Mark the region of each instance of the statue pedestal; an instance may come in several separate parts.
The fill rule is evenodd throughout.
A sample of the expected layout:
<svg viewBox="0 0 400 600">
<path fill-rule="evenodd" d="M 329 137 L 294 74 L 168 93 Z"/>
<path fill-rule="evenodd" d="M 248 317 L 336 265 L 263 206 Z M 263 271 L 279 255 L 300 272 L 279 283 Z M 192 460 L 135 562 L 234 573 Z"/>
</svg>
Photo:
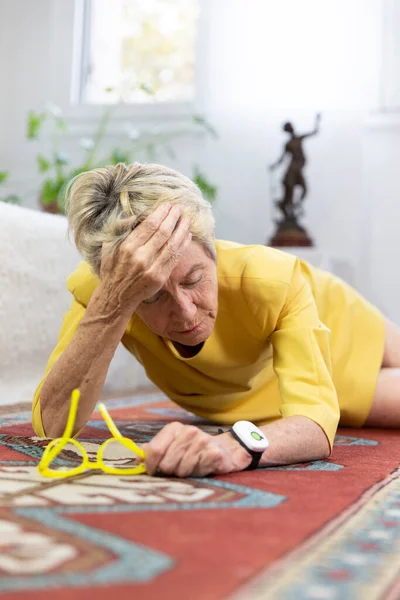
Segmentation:
<svg viewBox="0 0 400 600">
<path fill-rule="evenodd" d="M 272 237 L 267 244 L 271 246 L 280 248 L 281 247 L 313 247 L 313 242 L 304 227 L 301 226 L 298 221 L 296 216 L 286 217 L 283 220 L 275 222 L 276 226 L 276 230 Z"/>
</svg>

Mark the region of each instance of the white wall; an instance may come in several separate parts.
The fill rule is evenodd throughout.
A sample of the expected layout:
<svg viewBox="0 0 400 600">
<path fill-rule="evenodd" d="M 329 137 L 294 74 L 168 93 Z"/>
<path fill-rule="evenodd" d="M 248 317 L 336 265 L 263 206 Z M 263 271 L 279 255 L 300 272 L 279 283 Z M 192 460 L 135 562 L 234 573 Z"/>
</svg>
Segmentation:
<svg viewBox="0 0 400 600">
<path fill-rule="evenodd" d="M 32 3 L 21 0 L 0 0 L 0 66 L 1 78 L 0 113 L 2 120 L 0 147 L 0 170 L 7 168 L 12 169 L 12 187 L 18 191 L 33 189 L 35 181 L 34 157 L 33 148 L 25 142 L 25 120 L 29 109 L 40 109 L 43 105 L 49 85 L 48 75 L 49 69 L 49 45 L 51 8 L 51 0 L 36 0 Z"/>
<path fill-rule="evenodd" d="M 218 143 L 198 138 L 187 139 L 177 146 L 179 161 L 174 165 L 190 174 L 192 161 L 197 160 L 219 187 L 216 211 L 218 236 L 248 243 L 264 243 L 273 231 L 272 195 L 279 195 L 279 175 L 271 182 L 265 166 L 280 155 L 286 137 L 280 129 L 282 122 L 291 119 L 298 131 L 308 131 L 313 125 L 315 111 L 322 111 L 321 135 L 305 142 L 305 151 L 309 161 L 306 172 L 310 190 L 306 200 L 306 226 L 321 250 L 336 260 L 348 262 L 350 276 L 357 287 L 400 322 L 400 287 L 394 274 L 396 246 L 397 189 L 396 164 L 399 143 L 398 130 L 393 133 L 370 127 L 371 114 L 379 110 L 383 96 L 381 66 L 386 31 L 390 26 L 393 39 L 397 32 L 393 19 L 383 21 L 384 9 L 395 10 L 396 0 L 273 0 L 202 0 L 202 9 L 198 69 L 199 104 L 221 135 Z M 18 188 L 29 189 L 37 179 L 32 168 L 36 149 L 24 141 L 25 116 L 29 108 L 38 108 L 64 88 L 55 86 L 57 71 L 53 50 L 58 38 L 54 23 L 54 6 L 71 6 L 73 0 L 0 0 L 0 63 L 4 88 L 0 97 L 0 166 L 12 167 Z M 67 150 L 76 154 L 78 125 L 68 139 Z M 65 26 L 59 33 L 64 40 L 67 34 Z M 27 203 L 36 202 L 31 194 Z M 119 137 L 109 139 L 110 146 Z"/>
<path fill-rule="evenodd" d="M 389 317 L 400 323 L 400 298 L 399 239 L 400 207 L 398 181 L 399 175 L 400 135 L 400 123 L 398 122 L 389 127 L 372 127 L 368 135 L 368 143 L 366 147 L 366 163 L 369 167 L 365 172 L 365 196 L 366 202 L 370 209 L 371 229 L 369 243 L 369 287 L 368 294 L 372 301 L 379 305 Z"/>
<path fill-rule="evenodd" d="M 400 280 L 398 264 L 399 250 L 399 226 L 400 214 L 398 181 L 400 146 L 400 4 L 397 0 L 383 0 L 384 33 L 382 46 L 383 50 L 382 70 L 380 80 L 380 102 L 383 110 L 372 118 L 365 134 L 364 193 L 365 202 L 369 210 L 371 227 L 367 247 L 369 262 L 369 297 L 384 310 L 386 314 L 400 324 Z"/>
<path fill-rule="evenodd" d="M 206 0 L 204 6 L 209 25 L 201 63 L 202 79 L 201 93 L 207 114 L 222 134 L 221 145 L 206 148 L 207 169 L 221 185 L 217 210 L 217 234 L 246 243 L 262 243 L 272 234 L 275 215 L 271 202 L 280 192 L 278 173 L 271 180 L 265 166 L 279 157 L 286 139 L 280 127 L 284 121 L 291 120 L 299 132 L 312 129 L 315 111 L 322 111 L 321 135 L 305 141 L 305 151 L 309 161 L 306 171 L 309 186 L 304 223 L 322 252 L 338 266 L 337 272 L 349 280 L 392 318 L 400 323 L 400 279 L 397 275 L 399 205 L 397 175 L 400 146 L 400 9 L 398 0 L 281 0 Z"/>
<path fill-rule="evenodd" d="M 304 0 L 300 3 L 295 0 L 220 0 L 216 2 L 209 0 L 206 5 L 210 26 L 205 62 L 202 66 L 204 77 L 202 93 L 208 115 L 224 136 L 221 145 L 207 150 L 209 170 L 220 183 L 221 191 L 218 206 L 218 233 L 224 237 L 232 237 L 246 243 L 263 243 L 273 230 L 272 197 L 280 196 L 279 177 L 276 173 L 271 180 L 265 166 L 280 156 L 286 137 L 280 128 L 284 121 L 291 120 L 299 132 L 312 130 L 316 111 L 322 111 L 321 135 L 305 142 L 305 149 L 309 162 L 306 172 L 310 190 L 306 200 L 306 225 L 315 241 L 324 251 L 337 259 L 350 260 L 355 271 L 355 281 L 360 288 L 368 289 L 364 273 L 360 267 L 368 225 L 360 222 L 366 205 L 363 196 L 364 145 L 363 133 L 370 111 L 378 109 L 382 10 L 382 0 Z"/>
</svg>

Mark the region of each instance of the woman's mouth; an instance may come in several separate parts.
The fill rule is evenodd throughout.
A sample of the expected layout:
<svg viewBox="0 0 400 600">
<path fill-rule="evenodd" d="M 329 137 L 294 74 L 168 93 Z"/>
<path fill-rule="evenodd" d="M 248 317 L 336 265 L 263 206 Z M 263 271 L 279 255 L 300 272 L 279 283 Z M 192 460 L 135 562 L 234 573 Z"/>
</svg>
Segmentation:
<svg viewBox="0 0 400 600">
<path fill-rule="evenodd" d="M 183 335 L 187 335 L 195 333 L 201 328 L 202 322 L 201 322 L 194 327 L 183 331 L 179 331 L 178 333 Z"/>
</svg>

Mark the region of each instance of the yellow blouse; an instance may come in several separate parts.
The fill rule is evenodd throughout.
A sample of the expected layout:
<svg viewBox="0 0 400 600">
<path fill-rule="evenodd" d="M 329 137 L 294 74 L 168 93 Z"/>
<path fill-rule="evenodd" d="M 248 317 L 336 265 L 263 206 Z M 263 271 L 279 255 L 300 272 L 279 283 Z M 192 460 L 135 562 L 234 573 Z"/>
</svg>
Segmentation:
<svg viewBox="0 0 400 600">
<path fill-rule="evenodd" d="M 312 291 L 302 268 L 303 263 L 291 255 L 263 246 L 245 246 L 231 242 L 217 241 L 217 262 L 219 289 L 219 308 L 213 332 L 198 354 L 191 358 L 183 358 L 170 341 L 154 335 L 135 313 L 132 317 L 121 342 L 145 367 L 148 377 L 170 398 L 187 410 L 221 424 L 231 424 L 241 419 L 263 424 L 281 417 L 300 415 L 310 418 L 322 428 L 332 446 L 340 415 L 338 400 L 332 378 L 330 347 L 330 331 L 320 320 Z M 47 374 L 74 336 L 98 281 L 87 264 L 83 261 L 67 281 L 67 286 L 74 298 L 70 309 L 65 315 L 57 345 L 50 357 L 45 374 L 36 391 L 33 401 L 33 426 L 37 435 L 44 436 L 40 410 L 40 391 Z"/>
</svg>

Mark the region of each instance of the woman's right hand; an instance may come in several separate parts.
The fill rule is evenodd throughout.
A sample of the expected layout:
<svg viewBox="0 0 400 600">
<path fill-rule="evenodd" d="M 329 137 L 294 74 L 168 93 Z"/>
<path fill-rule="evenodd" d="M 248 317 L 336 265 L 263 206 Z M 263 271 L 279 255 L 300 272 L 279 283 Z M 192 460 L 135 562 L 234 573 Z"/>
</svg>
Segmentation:
<svg viewBox="0 0 400 600">
<path fill-rule="evenodd" d="M 107 304 L 111 303 L 115 307 L 131 315 L 140 303 L 157 293 L 168 279 L 171 273 L 178 263 L 191 241 L 191 234 L 189 230 L 190 221 L 188 217 L 181 218 L 183 208 L 180 204 L 171 206 L 167 203 L 163 203 L 131 232 L 115 252 L 110 251 L 109 244 L 104 243 L 102 248 L 100 278 L 100 287 L 107 300 Z M 126 219 L 126 225 L 129 229 L 134 227 L 136 218 Z"/>
</svg>

